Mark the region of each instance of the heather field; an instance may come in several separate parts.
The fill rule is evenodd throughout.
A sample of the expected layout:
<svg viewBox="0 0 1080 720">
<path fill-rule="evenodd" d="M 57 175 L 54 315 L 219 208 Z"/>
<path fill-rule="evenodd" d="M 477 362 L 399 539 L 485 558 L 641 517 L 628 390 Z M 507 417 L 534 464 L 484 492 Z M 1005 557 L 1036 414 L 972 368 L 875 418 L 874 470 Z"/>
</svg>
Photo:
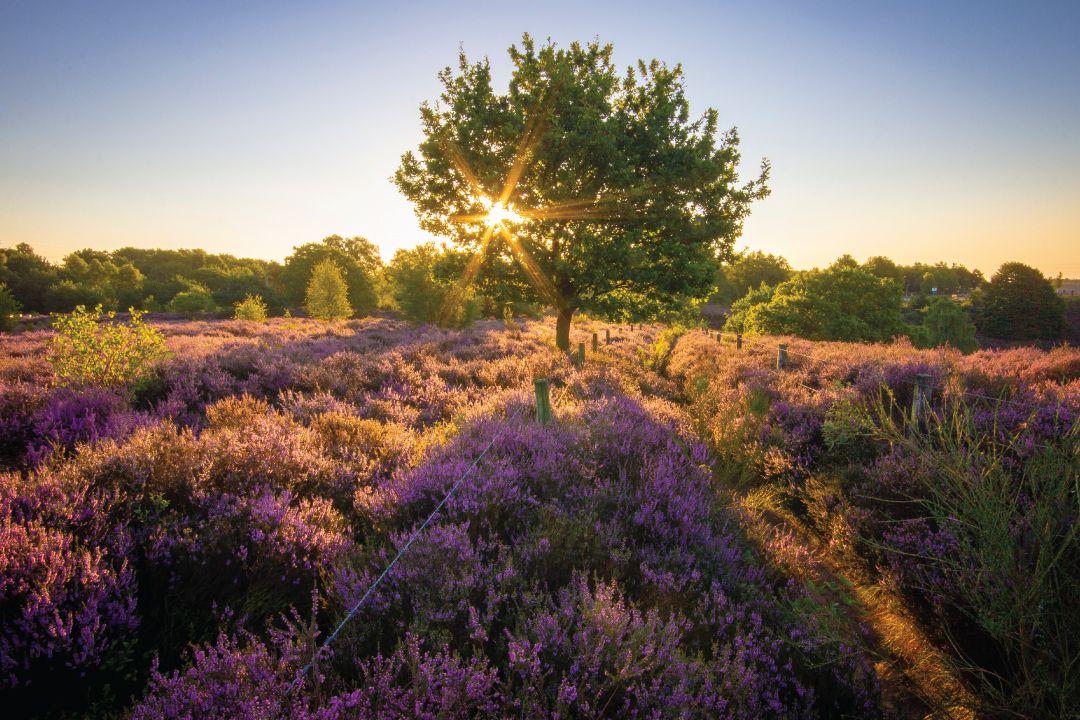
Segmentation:
<svg viewBox="0 0 1080 720">
<path fill-rule="evenodd" d="M 51 329 L 0 336 L 0 698 L 13 716 L 151 718 L 548 718 L 1043 717 L 1073 717 L 1080 702 L 1080 622 L 1071 601 L 1080 591 L 1077 418 L 1080 413 L 1080 349 L 953 352 L 749 336 L 741 349 L 702 330 L 576 322 L 573 342 L 600 339 L 580 369 L 554 346 L 553 320 L 476 323 L 466 330 L 445 330 L 382 318 L 329 323 L 282 318 L 265 321 L 156 322 L 170 353 L 134 385 L 58 384 L 50 358 Z M 550 379 L 554 423 L 535 422 L 535 378 Z M 912 414 L 916 376 L 930 375 L 924 411 Z M 776 369 L 776 345 L 787 343 L 789 365 Z"/>
</svg>

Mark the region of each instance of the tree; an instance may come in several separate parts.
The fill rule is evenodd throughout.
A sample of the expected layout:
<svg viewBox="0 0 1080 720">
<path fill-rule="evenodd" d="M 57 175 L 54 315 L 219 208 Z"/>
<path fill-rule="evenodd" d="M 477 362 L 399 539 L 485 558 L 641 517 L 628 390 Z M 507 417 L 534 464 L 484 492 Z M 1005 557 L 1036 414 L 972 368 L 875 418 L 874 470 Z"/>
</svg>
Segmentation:
<svg viewBox="0 0 1080 720">
<path fill-rule="evenodd" d="M 731 311 L 726 320 L 724 329 L 730 332 L 741 333 L 746 332 L 746 318 L 750 309 L 755 306 L 769 303 L 773 296 L 775 288 L 762 282 L 757 289 L 752 289 L 745 295 L 734 302 L 731 307 Z"/>
<path fill-rule="evenodd" d="M 1064 330 L 1064 302 L 1057 295 L 1051 283 L 1036 269 L 1018 262 L 1004 263 L 993 276 L 984 290 L 976 317 L 976 325 L 982 333 L 990 337 L 1009 340 L 1052 340 L 1060 338 Z"/>
<path fill-rule="evenodd" d="M 193 317 L 214 312 L 218 309 L 210 291 L 206 286 L 199 283 L 181 278 L 186 288 L 175 295 L 167 305 L 167 309 L 171 312 L 181 313 Z"/>
<path fill-rule="evenodd" d="M 966 353 L 976 350 L 980 346 L 975 337 L 975 327 L 968 315 L 959 305 L 948 298 L 942 297 L 933 300 L 927 308 L 922 325 L 917 327 L 912 337 L 917 347 L 931 348 L 948 345 Z"/>
<path fill-rule="evenodd" d="M 387 270 L 387 275 L 391 284 L 394 301 L 405 317 L 415 322 L 433 323 L 438 320 L 447 298 L 454 290 L 450 282 L 437 276 L 440 263 L 446 260 L 446 253 L 439 251 L 433 243 L 424 243 L 412 249 L 398 250 Z M 466 324 L 479 315 L 478 303 L 467 295 L 456 309 L 457 313 L 442 318 L 446 323 L 452 325 Z"/>
<path fill-rule="evenodd" d="M 15 315 L 20 311 L 21 306 L 7 286 L 3 283 L 0 283 L 0 331 L 9 331 L 13 329 L 15 325 Z"/>
<path fill-rule="evenodd" d="M 310 316 L 318 319 L 331 320 L 347 318 L 353 313 L 349 303 L 348 286 L 343 278 L 341 269 L 331 260 L 325 260 L 314 266 L 306 291 L 305 306 Z"/>
<path fill-rule="evenodd" d="M 726 282 L 724 291 L 718 294 L 721 302 L 731 302 L 744 296 L 748 292 L 765 284 L 773 287 L 790 278 L 793 272 L 787 260 L 782 257 L 757 251 L 741 254 L 733 262 L 721 268 Z"/>
<path fill-rule="evenodd" d="M 309 243 L 296 247 L 293 252 L 286 260 L 278 280 L 287 301 L 297 304 L 305 302 L 306 292 L 315 266 L 329 259 L 339 269 L 348 288 L 348 302 L 358 315 L 367 315 L 376 309 L 378 304 L 375 281 L 383 266 L 377 248 L 369 241 L 361 237 L 345 238 L 333 234 L 318 243 Z"/>
<path fill-rule="evenodd" d="M 862 266 L 863 270 L 879 278 L 892 280 L 901 288 L 905 287 L 904 270 L 888 257 L 880 256 L 872 256 Z"/>
<path fill-rule="evenodd" d="M 876 277 L 843 260 L 827 269 L 804 272 L 777 286 L 769 301 L 753 305 L 745 310 L 744 330 L 748 333 L 767 334 L 788 334 L 816 340 L 861 341 L 887 341 L 904 330 L 900 310 L 901 290 L 893 281 Z"/>
<path fill-rule="evenodd" d="M 6 285 L 15 299 L 28 312 L 47 312 L 46 297 L 48 289 L 57 281 L 58 275 L 56 268 L 44 258 L 36 254 L 30 245 L 21 243 L 12 248 L 0 248 L 0 282 Z"/>
<path fill-rule="evenodd" d="M 612 61 L 612 45 L 574 43 L 562 50 L 550 42 L 538 47 L 528 35 L 508 50 L 513 67 L 508 93 L 496 93 L 487 60 L 471 64 L 462 52 L 456 70 L 448 67 L 438 75 L 444 89 L 437 104 L 423 103 L 420 109 L 424 138 L 417 152 L 405 152 L 393 181 L 412 203 L 422 227 L 478 255 L 480 277 L 506 273 L 530 284 L 524 299 L 543 302 L 557 309 L 556 342 L 568 350 L 571 319 L 578 308 L 611 319 L 653 318 L 709 296 L 715 288 L 717 262 L 728 258 L 753 200 L 766 197 L 767 162 L 756 180 L 738 185 L 739 141 L 735 130 L 719 134 L 717 112 L 711 109 L 691 120 L 681 66 L 640 62 L 620 77 Z M 515 159 L 523 158 L 522 173 L 516 178 Z"/>
</svg>

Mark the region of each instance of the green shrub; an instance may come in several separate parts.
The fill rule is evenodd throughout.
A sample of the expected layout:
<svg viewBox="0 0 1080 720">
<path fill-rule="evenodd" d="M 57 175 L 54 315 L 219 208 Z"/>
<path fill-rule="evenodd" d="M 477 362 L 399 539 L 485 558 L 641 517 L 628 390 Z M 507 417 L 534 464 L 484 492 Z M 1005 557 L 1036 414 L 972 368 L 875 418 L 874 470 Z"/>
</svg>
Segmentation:
<svg viewBox="0 0 1080 720">
<path fill-rule="evenodd" d="M 314 318 L 325 320 L 345 319 L 352 315 L 352 308 L 349 303 L 348 288 L 343 278 L 341 270 L 333 260 L 326 260 L 314 266 L 307 288 L 305 306 L 309 315 Z"/>
<path fill-rule="evenodd" d="M 214 312 L 217 308 L 211 292 L 207 287 L 198 283 L 186 281 L 186 289 L 176 294 L 169 303 L 167 307 L 169 311 L 183 314 L 193 317 Z"/>
<path fill-rule="evenodd" d="M 266 320 L 268 313 L 267 306 L 259 294 L 252 295 L 248 294 L 243 300 L 236 303 L 234 315 L 235 319 L 240 320 L 247 320 L 261 322 Z"/>
<path fill-rule="evenodd" d="M 144 313 L 131 308 L 131 319 L 126 323 L 115 322 L 115 311 L 103 315 L 101 305 L 90 311 L 79 305 L 71 314 L 57 315 L 52 322 L 57 334 L 50 342 L 49 355 L 58 383 L 65 385 L 96 385 L 104 387 L 119 387 L 128 386 L 146 377 L 152 369 L 152 364 L 166 354 L 164 337 L 158 330 L 143 323 L 141 318 Z"/>
<path fill-rule="evenodd" d="M 15 325 L 15 315 L 20 311 L 20 305 L 16 300 L 9 289 L 5 284 L 0 283 L 0 331 L 9 331 L 13 329 Z"/>
</svg>

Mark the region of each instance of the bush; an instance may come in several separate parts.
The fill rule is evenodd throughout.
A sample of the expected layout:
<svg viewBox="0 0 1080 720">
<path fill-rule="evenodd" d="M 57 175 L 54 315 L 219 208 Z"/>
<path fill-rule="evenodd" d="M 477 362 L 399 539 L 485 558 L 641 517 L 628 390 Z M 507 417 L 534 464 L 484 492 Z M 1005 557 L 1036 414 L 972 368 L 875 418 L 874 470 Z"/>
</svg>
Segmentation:
<svg viewBox="0 0 1080 720">
<path fill-rule="evenodd" d="M 165 340 L 160 331 L 142 323 L 142 313 L 132 308 L 128 323 L 114 323 L 115 311 L 103 315 L 100 305 L 90 312 L 80 305 L 70 314 L 56 316 L 52 324 L 57 333 L 50 343 L 49 354 L 58 383 L 65 385 L 96 385 L 112 388 L 128 386 L 146 377 L 150 372 L 152 363 L 166 355 Z"/>
<path fill-rule="evenodd" d="M 193 317 L 203 314 L 208 314 L 216 311 L 217 307 L 209 288 L 197 283 L 187 282 L 187 289 L 176 294 L 168 304 L 167 309 L 172 312 L 181 313 Z"/>
<path fill-rule="evenodd" d="M 314 267 L 307 287 L 305 305 L 310 316 L 321 320 L 331 320 L 348 318 L 353 312 L 349 303 L 348 288 L 342 276 L 341 269 L 331 260 L 325 260 Z"/>
<path fill-rule="evenodd" d="M 0 283 L 0 331 L 9 331 L 13 329 L 15 325 L 15 320 L 14 316 L 19 312 L 21 306 L 15 299 L 10 290 L 5 284 Z"/>
<path fill-rule="evenodd" d="M 236 303 L 234 317 L 238 320 L 247 320 L 261 322 L 266 320 L 268 312 L 267 307 L 261 296 L 257 294 L 253 295 L 248 294 L 242 301 Z"/>
<path fill-rule="evenodd" d="M 975 327 L 965 311 L 956 303 L 947 298 L 935 298 L 928 307 L 922 324 L 913 334 L 913 341 L 917 347 L 930 348 L 948 345 L 966 353 L 974 352 L 980 346 L 975 337 Z"/>
</svg>

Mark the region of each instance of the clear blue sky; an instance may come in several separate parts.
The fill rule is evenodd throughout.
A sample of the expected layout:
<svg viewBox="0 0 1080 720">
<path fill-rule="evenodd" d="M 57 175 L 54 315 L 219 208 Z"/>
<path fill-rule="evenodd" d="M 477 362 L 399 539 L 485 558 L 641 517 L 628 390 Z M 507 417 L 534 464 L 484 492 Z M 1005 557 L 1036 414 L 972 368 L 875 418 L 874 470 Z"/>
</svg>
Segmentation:
<svg viewBox="0 0 1080 720">
<path fill-rule="evenodd" d="M 1051 274 L 1080 275 L 1080 2 L 812 2 L 422 3 L 268 2 L 68 2 L 4 0 L 0 3 L 0 246 L 27 241 L 53 260 L 80 247 L 193 247 L 282 260 L 294 245 L 332 234 L 363 235 L 380 245 L 384 257 L 427 238 L 389 180 L 400 155 L 419 141 L 418 104 L 437 95 L 436 72 L 454 61 L 460 44 L 472 56 L 489 56 L 504 87 L 509 73 L 505 49 L 525 31 L 563 43 L 597 37 L 612 42 L 620 65 L 651 57 L 684 64 L 693 109 L 718 108 L 723 124 L 740 128 L 748 176 L 764 155 L 773 162 L 773 196 L 756 206 L 740 245 L 786 255 L 798 268 L 826 264 L 840 254 L 961 262 L 991 273 L 1004 260 L 1026 261 Z"/>
</svg>

